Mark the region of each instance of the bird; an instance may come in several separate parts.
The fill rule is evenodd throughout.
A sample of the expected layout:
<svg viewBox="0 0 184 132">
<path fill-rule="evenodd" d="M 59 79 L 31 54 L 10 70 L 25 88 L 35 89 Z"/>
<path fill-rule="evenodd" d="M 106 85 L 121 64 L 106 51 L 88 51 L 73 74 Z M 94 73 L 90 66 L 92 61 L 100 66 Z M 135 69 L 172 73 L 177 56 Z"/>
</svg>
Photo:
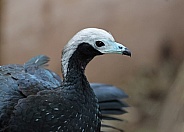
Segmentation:
<svg viewBox="0 0 184 132">
<path fill-rule="evenodd" d="M 48 89 L 55 88 L 61 85 L 62 81 L 60 77 L 56 74 L 48 69 L 44 69 L 44 66 L 46 66 L 50 58 L 44 55 L 40 55 L 35 57 L 32 58 L 23 65 L 10 65 L 2 66 L 0 69 L 0 77 L 1 83 L 6 82 L 6 84 L 10 86 L 9 87 L 13 84 L 15 89 L 18 90 L 18 85 L 25 90 L 29 91 L 31 95 L 32 94 L 38 92 L 38 91 L 34 92 L 36 86 L 37 87 L 41 90 L 41 86 L 44 86 L 43 89 Z M 96 83 L 90 83 L 90 85 L 94 92 L 98 100 L 98 102 L 100 106 L 102 117 L 103 120 L 118 120 L 120 119 L 109 117 L 109 115 L 117 115 L 126 113 L 126 111 L 122 108 L 125 108 L 129 106 L 124 102 L 120 101 L 120 99 L 127 98 L 128 96 L 121 90 L 111 85 Z M 5 122 L 9 121 L 10 115 L 9 113 L 9 115 L 3 110 L 11 109 L 11 107 L 5 107 L 3 108 L 1 103 L 0 126 L 0 131 L 4 131 L 7 126 Z M 102 124 L 103 127 L 109 127 L 121 131 L 123 131 L 112 126 Z M 13 97 L 8 94 L 7 96 L 3 98 L 7 100 L 10 96 L 11 99 Z M 1 91 L 1 95 L 7 95 L 2 91 Z M 36 80 L 40 86 L 36 85 L 35 84 Z M 36 78 L 32 79 L 32 75 Z M 14 91 L 9 91 L 10 94 Z M 20 96 L 19 98 L 23 96 L 19 95 Z M 38 78 L 38 77 L 42 79 L 38 79 Z M 45 78 L 44 80 L 43 82 L 43 78 Z M 14 102 L 17 103 L 17 101 Z M 32 89 L 27 89 L 30 88 Z M 2 101 L 2 97 L 1 100 Z"/>
<path fill-rule="evenodd" d="M 23 65 L 12 64 L 8 65 L 0 66 L 0 130 L 4 131 L 21 132 L 19 131 L 38 132 L 53 132 L 51 131 L 60 132 L 70 132 L 74 131 L 89 132 L 99 132 L 102 126 L 101 119 L 118 120 L 118 119 L 106 115 L 111 114 L 121 114 L 127 112 L 120 108 L 123 107 L 128 107 L 126 103 L 119 101 L 122 98 L 127 98 L 126 94 L 117 88 L 110 85 L 101 84 L 97 83 L 93 84 L 89 83 L 85 74 L 86 65 L 96 56 L 111 53 L 131 56 L 130 50 L 121 44 L 116 42 L 111 34 L 102 29 L 94 28 L 86 28 L 75 34 L 71 40 L 67 43 L 62 52 L 62 60 L 61 58 L 63 80 L 55 73 L 44 67 L 50 59 L 47 56 L 41 55 L 31 59 Z M 115 96 L 107 91 L 119 91 L 119 95 Z M 110 108 L 107 104 L 114 103 L 114 107 Z M 100 91 L 104 94 L 99 94 Z M 106 87 L 108 90 L 104 91 Z M 112 126 L 106 126 L 112 128 Z"/>
</svg>

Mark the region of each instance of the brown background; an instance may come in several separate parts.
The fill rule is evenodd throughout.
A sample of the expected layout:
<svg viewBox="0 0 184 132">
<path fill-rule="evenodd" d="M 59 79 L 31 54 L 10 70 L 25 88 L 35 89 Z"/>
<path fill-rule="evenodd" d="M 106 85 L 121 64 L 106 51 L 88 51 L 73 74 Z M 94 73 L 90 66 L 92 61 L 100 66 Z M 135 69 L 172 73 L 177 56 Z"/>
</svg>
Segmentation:
<svg viewBox="0 0 184 132">
<path fill-rule="evenodd" d="M 165 116 L 165 109 L 170 105 L 172 109 L 173 104 L 167 103 L 170 96 L 174 99 L 180 95 L 171 93 L 173 88 L 181 77 L 179 75 L 184 54 L 184 0 L 178 0 L 103 0 L 38 0 L 1 0 L 0 3 L 1 8 L 0 13 L 0 61 L 1 65 L 13 63 L 17 63 L 21 64 L 30 58 L 39 54 L 44 54 L 52 58 L 48 67 L 60 75 L 60 61 L 62 48 L 75 33 L 84 28 L 91 27 L 95 27 L 102 28 L 112 33 L 117 41 L 127 46 L 132 52 L 132 58 L 116 55 L 108 55 L 95 58 L 88 66 L 86 73 L 90 82 L 101 82 L 115 85 L 122 88 L 128 93 L 130 97 L 128 101 L 131 106 L 129 113 L 124 116 L 127 122 L 117 125 L 124 128 L 129 132 L 140 132 L 171 131 L 175 130 L 180 131 L 184 131 L 180 125 L 184 120 L 176 118 L 184 114 L 177 112 L 178 109 L 182 111 L 184 107 L 178 107 L 183 106 L 182 99 L 179 104 L 176 109 L 173 109 L 173 113 L 177 113 L 174 123 L 177 125 L 172 124 L 173 128 L 167 128 L 172 125 L 168 122 L 174 118 L 169 118 L 172 112 Z M 183 96 L 183 91 L 179 92 Z M 184 86 L 182 83 L 179 88 Z"/>
</svg>

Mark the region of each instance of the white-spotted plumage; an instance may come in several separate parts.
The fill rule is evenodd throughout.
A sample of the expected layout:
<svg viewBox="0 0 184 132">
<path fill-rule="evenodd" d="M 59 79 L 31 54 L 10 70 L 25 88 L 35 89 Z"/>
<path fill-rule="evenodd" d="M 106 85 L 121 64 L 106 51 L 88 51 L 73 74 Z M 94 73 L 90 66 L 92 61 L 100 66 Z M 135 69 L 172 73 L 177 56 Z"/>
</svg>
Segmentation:
<svg viewBox="0 0 184 132">
<path fill-rule="evenodd" d="M 54 108 L 55 111 L 58 111 L 60 109 L 58 108 Z"/>
<path fill-rule="evenodd" d="M 59 125 L 58 130 L 60 130 L 61 126 L 60 127 Z"/>
</svg>

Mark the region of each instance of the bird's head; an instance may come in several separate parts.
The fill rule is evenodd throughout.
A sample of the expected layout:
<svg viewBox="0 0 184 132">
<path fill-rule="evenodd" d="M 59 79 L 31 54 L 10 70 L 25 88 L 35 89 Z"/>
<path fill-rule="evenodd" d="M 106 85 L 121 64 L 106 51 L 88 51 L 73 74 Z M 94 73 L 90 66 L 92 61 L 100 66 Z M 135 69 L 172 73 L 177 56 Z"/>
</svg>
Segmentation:
<svg viewBox="0 0 184 132">
<path fill-rule="evenodd" d="M 66 49 L 63 51 L 69 51 L 69 48 L 71 52 L 74 51 L 75 51 L 80 44 L 84 44 L 84 43 L 89 45 L 95 49 L 96 50 L 103 54 L 119 54 L 131 56 L 131 54 L 130 50 L 121 44 L 116 42 L 112 35 L 108 32 L 102 29 L 94 28 L 87 28 L 80 31 L 76 34 L 73 37 L 68 43 L 65 47 L 64 49 Z"/>
<path fill-rule="evenodd" d="M 121 44 L 116 42 L 112 35 L 108 32 L 102 29 L 94 28 L 87 28 L 80 31 L 76 34 L 73 37 L 67 44 L 64 48 L 63 53 L 62 51 L 63 58 L 62 56 L 63 69 L 66 70 L 67 70 L 68 66 L 68 63 L 72 56 L 73 54 L 77 52 L 77 55 L 82 57 L 78 57 L 78 58 L 82 58 L 87 60 L 86 63 L 87 61 L 86 65 L 94 56 L 98 55 L 107 54 L 120 54 L 124 55 L 131 56 L 131 54 L 130 50 Z M 66 73 L 65 70 L 64 73 Z"/>
</svg>

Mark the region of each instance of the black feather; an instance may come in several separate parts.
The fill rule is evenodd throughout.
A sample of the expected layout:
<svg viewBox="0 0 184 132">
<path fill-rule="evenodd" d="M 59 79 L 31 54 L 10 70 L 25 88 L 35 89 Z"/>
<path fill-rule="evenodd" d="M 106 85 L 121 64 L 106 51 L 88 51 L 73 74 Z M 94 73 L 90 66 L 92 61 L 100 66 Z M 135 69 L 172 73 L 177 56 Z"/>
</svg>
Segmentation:
<svg viewBox="0 0 184 132">
<path fill-rule="evenodd" d="M 47 66 L 48 61 L 49 63 L 50 58 L 47 56 L 43 55 L 39 55 L 37 56 L 36 56 L 27 61 L 24 65 L 26 66 L 35 65 L 39 67 L 40 65 L 40 67 Z"/>
<path fill-rule="evenodd" d="M 109 125 L 106 125 L 102 124 L 102 127 L 109 128 L 113 128 L 111 129 L 117 130 L 121 132 L 125 132 L 123 130 Z"/>
<path fill-rule="evenodd" d="M 91 83 L 91 87 L 92 87 L 95 93 L 98 98 L 99 102 L 103 101 L 107 101 L 107 99 L 110 100 L 119 99 L 128 98 L 128 95 L 120 89 L 114 86 L 105 84 L 97 83 Z"/>
<path fill-rule="evenodd" d="M 124 120 L 114 117 L 112 117 L 103 115 L 102 118 L 103 120 L 107 120 L 118 121 L 122 121 Z"/>
</svg>

